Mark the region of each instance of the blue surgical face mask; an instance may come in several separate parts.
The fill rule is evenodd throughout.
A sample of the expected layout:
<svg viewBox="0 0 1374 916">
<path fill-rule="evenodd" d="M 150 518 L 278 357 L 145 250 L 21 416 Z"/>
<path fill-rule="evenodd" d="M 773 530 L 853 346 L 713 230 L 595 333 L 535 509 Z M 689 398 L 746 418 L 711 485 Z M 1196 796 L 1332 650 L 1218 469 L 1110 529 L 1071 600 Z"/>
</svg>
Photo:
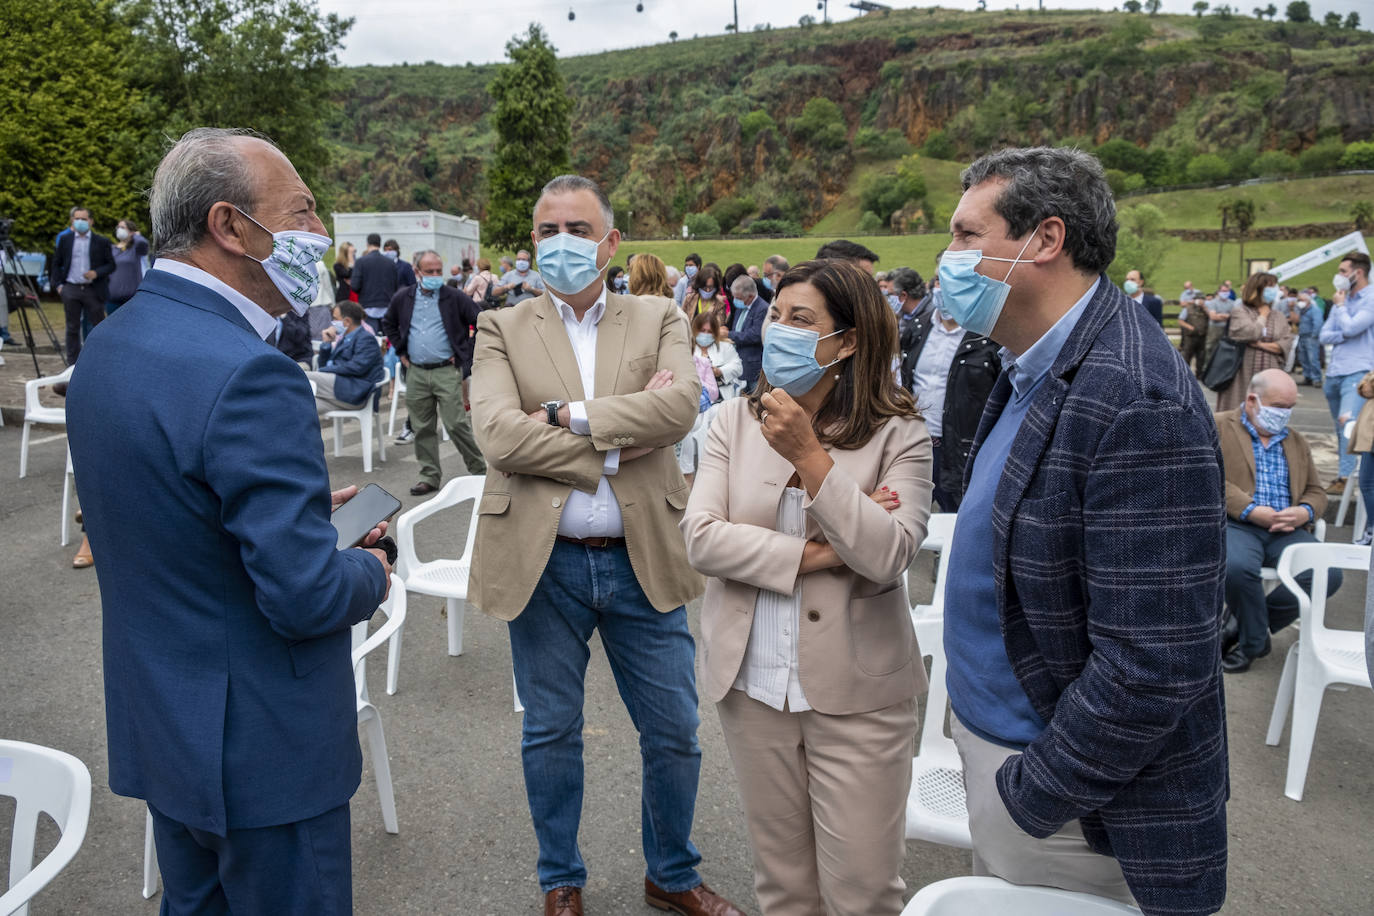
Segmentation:
<svg viewBox="0 0 1374 916">
<path fill-rule="evenodd" d="M 445 283 L 443 276 L 423 276 L 420 280 L 421 285 L 425 290 L 433 292 L 439 290 Z"/>
<path fill-rule="evenodd" d="M 623 275 L 619 275 L 614 281 L 614 286 L 617 291 L 626 291 L 628 284 L 627 278 Z"/>
<path fill-rule="evenodd" d="M 895 293 L 889 293 L 886 298 L 891 308 L 895 311 L 899 310 L 901 307 L 901 301 L 899 295 Z"/>
<path fill-rule="evenodd" d="M 345 328 L 344 321 L 335 319 L 331 321 L 331 326 L 335 329 L 337 333 L 341 335 L 344 333 Z"/>
<path fill-rule="evenodd" d="M 1032 231 L 1015 258 L 985 257 L 980 250 L 947 250 L 941 258 L 938 270 L 942 294 L 941 311 L 966 330 L 982 336 L 990 336 L 997 322 L 1011 288 L 1006 281 L 1034 236 Z M 1012 264 L 1003 280 L 999 281 L 976 272 L 976 266 L 982 260 L 1006 261 Z"/>
<path fill-rule="evenodd" d="M 697 345 L 703 348 L 707 348 L 714 344 L 716 340 L 714 336 L 707 332 L 704 332 L 696 334 L 695 339 Z"/>
<path fill-rule="evenodd" d="M 699 295 L 702 299 L 709 300 L 713 299 L 716 291 L 714 290 L 700 290 Z"/>
<path fill-rule="evenodd" d="M 1126 280 L 1122 287 L 1125 293 L 1129 296 L 1134 296 L 1139 290 L 1139 285 L 1136 281 L 1130 280 Z"/>
<path fill-rule="evenodd" d="M 530 264 L 529 259 L 517 259 L 515 262 L 515 267 L 516 271 L 523 273 L 529 270 Z"/>
<path fill-rule="evenodd" d="M 544 282 L 554 291 L 570 295 L 581 292 L 599 279 L 602 269 L 597 262 L 599 244 L 609 236 L 609 231 L 598 241 L 578 237 L 568 233 L 561 233 L 541 240 L 538 244 L 536 255 Z"/>
<path fill-rule="evenodd" d="M 1273 286 L 1267 287 L 1262 291 L 1262 299 L 1264 303 L 1272 305 L 1278 300 L 1278 288 Z"/>
<path fill-rule="evenodd" d="M 388 249 L 383 251 L 384 256 L 393 261 L 397 261 L 399 258 L 399 251 Z"/>
<path fill-rule="evenodd" d="M 800 397 L 812 389 L 829 367 L 835 365 L 838 359 L 822 367 L 814 357 L 819 341 L 844 333 L 838 330 L 822 338 L 815 331 L 774 323 L 769 326 L 765 335 L 762 359 L 762 370 L 770 384 L 783 390 L 793 397 Z"/>
<path fill-rule="evenodd" d="M 696 276 L 698 269 L 696 266 L 690 264 L 685 266 L 684 274 L 690 279 Z"/>
<path fill-rule="evenodd" d="M 769 290 L 773 290 L 773 283 L 769 277 L 766 276 L 762 278 L 763 285 Z"/>
<path fill-rule="evenodd" d="M 85 219 L 75 219 L 73 222 L 73 228 L 76 233 L 83 234 L 89 231 L 90 227 L 89 221 Z"/>
<path fill-rule="evenodd" d="M 1275 435 L 1282 433 L 1288 426 L 1292 412 L 1292 408 L 1282 408 L 1265 405 L 1256 398 L 1257 407 L 1256 424 L 1262 431 Z"/>
</svg>

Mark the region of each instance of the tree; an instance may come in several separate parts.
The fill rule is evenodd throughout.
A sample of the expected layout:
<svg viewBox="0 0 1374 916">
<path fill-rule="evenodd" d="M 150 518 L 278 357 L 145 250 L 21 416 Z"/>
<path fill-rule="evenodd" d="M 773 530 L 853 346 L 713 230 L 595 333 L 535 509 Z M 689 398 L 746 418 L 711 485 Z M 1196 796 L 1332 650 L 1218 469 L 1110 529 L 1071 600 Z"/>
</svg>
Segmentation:
<svg viewBox="0 0 1374 916">
<path fill-rule="evenodd" d="M 678 34 L 675 30 L 669 32 L 669 38 L 671 42 L 676 42 L 678 38 Z"/>
<path fill-rule="evenodd" d="M 814 25 L 816 21 L 814 17 L 808 14 L 805 14 L 798 19 L 799 25 L 803 28 L 808 28 Z"/>
<path fill-rule="evenodd" d="M 498 137 L 489 176 L 491 193 L 484 233 L 496 247 L 516 247 L 528 236 L 533 208 L 543 184 L 569 169 L 570 119 L 572 104 L 556 60 L 556 52 L 537 23 L 531 23 L 525 36 L 512 38 L 505 47 L 511 63 L 502 66 L 487 88 L 495 103 L 491 116 Z"/>
<path fill-rule="evenodd" d="M 1338 29 L 1342 26 L 1343 19 L 1341 15 L 1334 11 L 1328 11 L 1324 17 L 1324 25 L 1329 28 Z"/>
<path fill-rule="evenodd" d="M 1218 155 L 1210 153 L 1195 156 L 1188 164 L 1186 168 L 1186 178 L 1189 183 L 1212 184 L 1226 179 L 1230 172 L 1230 167 L 1226 161 Z"/>
<path fill-rule="evenodd" d="M 837 150 L 848 144 L 847 130 L 842 111 L 836 103 L 827 98 L 816 96 L 807 101 L 800 116 L 789 121 L 788 126 L 794 137 L 818 149 L 827 150 Z"/>
<path fill-rule="evenodd" d="M 1138 269 L 1147 277 L 1154 275 L 1178 241 L 1164 231 L 1167 221 L 1163 211 L 1151 204 L 1138 204 L 1119 210 L 1118 217 L 1120 228 L 1117 236 L 1116 257 L 1107 270 L 1108 276 L 1114 283 L 1120 284 L 1129 270 Z"/>
<path fill-rule="evenodd" d="M 1244 198 L 1237 198 L 1230 203 L 1230 218 L 1239 233 L 1239 241 L 1240 245 L 1239 260 L 1241 274 L 1244 275 L 1245 271 L 1244 246 L 1248 232 L 1255 222 L 1256 216 L 1255 206 L 1252 200 Z"/>
<path fill-rule="evenodd" d="M 0 59 L 0 111 L 4 111 L 4 129 L 0 131 L 0 156 L 5 178 L 0 183 L 0 216 L 14 217 L 13 237 L 20 248 L 51 252 L 55 233 L 67 222 L 70 206 L 89 206 L 97 230 L 112 236 L 116 219 L 146 216 L 146 204 L 137 191 L 148 186 L 148 175 L 138 173 L 136 162 L 147 117 L 145 96 L 126 81 L 130 33 L 108 5 L 81 0 L 8 0 L 0 6 L 0 32 L 7 52 Z"/>
<path fill-rule="evenodd" d="M 181 0 L 132 0 L 122 6 L 135 30 L 133 80 L 154 100 L 159 132 L 174 137 L 193 126 L 251 127 L 273 139 L 292 162 L 304 181 L 321 197 L 329 152 L 322 141 L 331 110 L 338 50 L 354 21 L 331 14 L 322 17 L 313 0 L 220 0 L 192 3 Z M 151 151 L 154 161 L 160 150 Z"/>
<path fill-rule="evenodd" d="M 1126 0 L 1122 5 L 1123 10 L 1128 13 L 1137 14 L 1141 12 L 1142 8 L 1142 3 L 1138 0 Z"/>
<path fill-rule="evenodd" d="M 1287 6 L 1285 12 L 1287 20 L 1294 23 L 1304 23 L 1312 21 L 1310 6 L 1307 0 L 1292 0 Z"/>
<path fill-rule="evenodd" d="M 1291 174 L 1297 170 L 1298 164 L 1297 158 L 1287 152 L 1272 150 L 1260 154 L 1251 165 L 1251 172 L 1258 177 L 1273 177 Z"/>
<path fill-rule="evenodd" d="M 1198 18 L 1201 18 L 1206 11 L 1210 8 L 1210 4 L 1205 0 L 1197 0 L 1193 3 L 1192 8 Z"/>
<path fill-rule="evenodd" d="M 1150 16 L 1154 16 L 1158 14 L 1162 4 L 1162 0 L 1146 0 L 1145 5 L 1146 10 Z"/>
<path fill-rule="evenodd" d="M 721 228 L 717 220 L 709 214 L 699 213 L 694 213 L 686 215 L 683 221 L 692 237 L 716 237 L 721 235 Z"/>
<path fill-rule="evenodd" d="M 1264 12 L 1271 21 L 1276 17 L 1278 10 L 1276 6 L 1272 3 L 1270 3 L 1265 7 Z"/>
<path fill-rule="evenodd" d="M 873 175 L 863 182 L 860 191 L 860 206 L 862 211 L 872 211 L 886 227 L 894 213 L 912 201 L 920 201 L 925 198 L 927 190 L 918 155 L 913 154 L 903 158 L 899 164 L 895 175 Z"/>
<path fill-rule="evenodd" d="M 1360 26 L 1360 18 L 1358 13 L 1352 10 L 1347 15 L 1345 19 L 1344 26 L 1347 30 L 1357 30 Z"/>
<path fill-rule="evenodd" d="M 1347 146 L 1339 162 L 1339 169 L 1374 169 L 1374 141 L 1357 141 L 1351 143 Z"/>
<path fill-rule="evenodd" d="M 1351 220 L 1357 230 L 1364 233 L 1374 232 L 1374 203 L 1362 200 L 1353 204 L 1350 212 Z"/>
</svg>

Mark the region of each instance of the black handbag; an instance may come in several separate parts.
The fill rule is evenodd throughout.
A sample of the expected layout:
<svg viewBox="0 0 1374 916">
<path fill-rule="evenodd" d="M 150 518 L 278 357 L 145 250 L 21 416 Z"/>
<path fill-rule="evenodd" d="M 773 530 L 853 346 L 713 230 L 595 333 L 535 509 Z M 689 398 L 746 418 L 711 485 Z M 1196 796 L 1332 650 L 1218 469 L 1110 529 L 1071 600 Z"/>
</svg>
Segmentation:
<svg viewBox="0 0 1374 916">
<path fill-rule="evenodd" d="M 1228 388 L 1241 367 L 1244 351 L 1247 345 L 1229 338 L 1229 318 L 1226 327 L 1205 367 L 1202 379 L 1204 386 L 1214 391 L 1220 392 Z"/>
</svg>

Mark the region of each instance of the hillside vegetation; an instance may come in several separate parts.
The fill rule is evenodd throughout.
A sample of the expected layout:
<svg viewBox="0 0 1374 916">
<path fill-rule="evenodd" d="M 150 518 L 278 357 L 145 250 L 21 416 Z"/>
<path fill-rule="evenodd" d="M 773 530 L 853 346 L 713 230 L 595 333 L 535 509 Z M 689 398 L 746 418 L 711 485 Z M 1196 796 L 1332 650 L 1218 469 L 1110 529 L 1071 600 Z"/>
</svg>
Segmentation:
<svg viewBox="0 0 1374 916">
<path fill-rule="evenodd" d="M 862 183 L 870 175 L 894 175 L 901 158 L 919 152 L 925 197 L 897 215 L 934 225 L 951 210 L 959 162 L 1005 145 L 1070 144 L 1100 151 L 1118 190 L 1338 167 L 1350 144 L 1374 138 L 1374 36 L 1367 32 L 1251 19 L 1063 11 L 974 13 L 921 9 L 870 15 L 845 23 L 704 38 L 560 60 L 574 102 L 572 167 L 601 181 L 635 236 L 675 233 L 689 214 L 708 214 L 724 233 L 760 218 L 782 225 L 851 231 L 863 221 Z M 481 217 L 488 196 L 484 168 L 493 143 L 486 87 L 497 67 L 420 64 L 343 70 L 339 112 L 329 128 L 332 196 L 339 210 L 434 208 Z M 1186 218 L 1209 226 L 1201 211 Z"/>
</svg>

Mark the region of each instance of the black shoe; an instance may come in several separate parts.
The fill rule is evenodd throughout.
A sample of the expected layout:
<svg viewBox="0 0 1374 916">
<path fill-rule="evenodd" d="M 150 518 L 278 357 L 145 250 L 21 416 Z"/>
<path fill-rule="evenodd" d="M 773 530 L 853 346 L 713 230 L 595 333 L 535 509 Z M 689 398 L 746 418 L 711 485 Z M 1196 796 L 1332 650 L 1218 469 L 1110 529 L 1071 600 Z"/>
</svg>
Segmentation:
<svg viewBox="0 0 1374 916">
<path fill-rule="evenodd" d="M 421 496 L 430 494 L 436 492 L 439 488 L 434 485 L 424 481 L 422 481 L 410 488 L 410 494 L 416 496 Z"/>
<path fill-rule="evenodd" d="M 1251 659 L 1238 647 L 1236 647 L 1222 657 L 1221 664 L 1223 671 L 1227 673 L 1241 673 L 1247 671 L 1251 665 Z"/>
<path fill-rule="evenodd" d="M 1221 652 L 1224 657 L 1239 643 L 1239 627 L 1237 618 L 1228 612 L 1223 620 L 1221 631 Z"/>
</svg>

